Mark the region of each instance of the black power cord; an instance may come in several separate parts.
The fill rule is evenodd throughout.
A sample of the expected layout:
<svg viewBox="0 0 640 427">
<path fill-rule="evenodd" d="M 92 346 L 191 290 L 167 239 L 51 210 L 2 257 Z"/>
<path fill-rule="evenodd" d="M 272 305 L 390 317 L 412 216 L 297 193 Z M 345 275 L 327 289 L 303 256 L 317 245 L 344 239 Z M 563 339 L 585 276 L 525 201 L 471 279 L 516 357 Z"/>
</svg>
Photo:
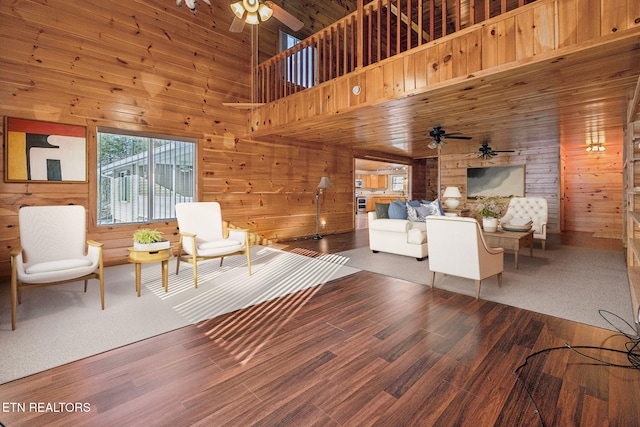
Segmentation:
<svg viewBox="0 0 640 427">
<path fill-rule="evenodd" d="M 621 335 L 625 336 L 629 340 L 625 345 L 625 350 L 615 349 L 597 346 L 573 346 L 566 344 L 563 346 L 546 348 L 533 353 L 526 357 L 524 362 L 514 370 L 514 374 L 528 396 L 533 405 L 541 427 L 545 426 L 543 418 L 539 407 L 532 394 L 520 376 L 520 371 L 528 364 L 529 360 L 541 354 L 551 352 L 557 350 L 571 350 L 578 354 L 595 362 L 599 365 L 613 367 L 628 369 L 640 369 L 640 337 L 635 330 L 632 334 L 626 333 L 616 326 L 613 323 L 605 314 L 612 316 L 616 318 L 628 326 L 630 330 L 634 330 L 632 326 L 619 316 L 606 310 L 598 310 L 599 314 Z M 612 363 L 589 355 L 577 350 L 579 350 L 592 349 L 622 354 L 626 354 L 629 364 L 624 364 Z"/>
</svg>

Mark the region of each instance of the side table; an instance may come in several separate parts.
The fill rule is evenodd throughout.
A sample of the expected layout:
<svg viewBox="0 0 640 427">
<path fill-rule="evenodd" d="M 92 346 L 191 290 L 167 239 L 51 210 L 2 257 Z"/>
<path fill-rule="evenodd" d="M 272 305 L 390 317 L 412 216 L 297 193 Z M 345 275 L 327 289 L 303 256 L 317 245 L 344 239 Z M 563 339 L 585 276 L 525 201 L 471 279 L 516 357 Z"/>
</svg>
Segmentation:
<svg viewBox="0 0 640 427">
<path fill-rule="evenodd" d="M 468 217 L 470 212 L 470 209 L 454 209 L 444 208 L 444 210 L 445 214 L 449 213 L 454 214 L 461 217 Z"/>
<path fill-rule="evenodd" d="M 141 294 L 141 264 L 144 263 L 161 262 L 162 266 L 162 285 L 166 292 L 168 292 L 168 261 L 172 255 L 171 248 L 156 250 L 139 250 L 132 248 L 128 248 L 129 254 L 128 262 L 135 263 L 136 279 L 136 291 L 139 298 Z"/>
</svg>

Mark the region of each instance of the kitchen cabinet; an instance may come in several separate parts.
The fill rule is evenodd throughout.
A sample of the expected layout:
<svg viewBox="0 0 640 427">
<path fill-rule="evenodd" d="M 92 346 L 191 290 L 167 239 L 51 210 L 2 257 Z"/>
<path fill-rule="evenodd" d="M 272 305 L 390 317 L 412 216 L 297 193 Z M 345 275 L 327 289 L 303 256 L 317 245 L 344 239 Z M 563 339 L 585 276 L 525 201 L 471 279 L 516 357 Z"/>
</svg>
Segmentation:
<svg viewBox="0 0 640 427">
<path fill-rule="evenodd" d="M 378 175 L 368 174 L 362 176 L 363 184 L 363 188 L 387 188 L 388 184 L 388 175 Z"/>
</svg>

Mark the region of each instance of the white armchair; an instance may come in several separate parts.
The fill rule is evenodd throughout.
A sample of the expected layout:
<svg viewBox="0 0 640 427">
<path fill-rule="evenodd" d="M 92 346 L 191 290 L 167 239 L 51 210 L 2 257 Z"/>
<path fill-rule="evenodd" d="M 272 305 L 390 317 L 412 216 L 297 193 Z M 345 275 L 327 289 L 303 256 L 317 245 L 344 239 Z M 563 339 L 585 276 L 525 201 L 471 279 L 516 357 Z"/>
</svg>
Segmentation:
<svg viewBox="0 0 640 427">
<path fill-rule="evenodd" d="M 17 305 L 21 303 L 21 293 L 22 289 L 46 286 L 84 280 L 84 291 L 87 291 L 87 281 L 92 278 L 98 279 L 100 283 L 101 306 L 104 311 L 104 293 L 102 244 L 86 239 L 86 212 L 83 206 L 66 205 L 68 206 L 31 206 L 19 208 L 20 247 L 11 250 L 11 282 L 12 330 L 16 329 Z M 88 249 L 85 253 L 85 244 L 88 244 Z"/>
<path fill-rule="evenodd" d="M 507 211 L 500 221 L 503 224 L 507 224 L 514 218 L 522 218 L 532 220 L 532 227 L 534 231 L 533 238 L 541 241 L 543 251 L 545 248 L 547 230 L 548 214 L 548 204 L 546 199 L 533 197 L 515 197 L 510 200 Z"/>
<path fill-rule="evenodd" d="M 250 249 L 247 230 L 229 229 L 228 237 L 224 237 L 223 223 L 220 206 L 218 202 L 195 202 L 193 203 L 176 203 L 176 212 L 180 233 L 179 246 L 177 258 L 176 273 L 178 275 L 181 261 L 187 262 L 193 265 L 194 275 L 194 286 L 198 288 L 197 262 L 206 259 L 220 258 L 220 267 L 226 255 L 246 254 L 249 275 L 251 275 Z"/>
<path fill-rule="evenodd" d="M 481 281 L 497 274 L 498 285 L 501 286 L 503 267 L 504 250 L 500 248 L 491 248 L 485 242 L 478 222 L 473 218 L 437 216 L 428 216 L 426 220 L 428 240 L 430 283 L 433 289 L 436 272 L 475 280 L 476 298 L 479 298 Z"/>
</svg>

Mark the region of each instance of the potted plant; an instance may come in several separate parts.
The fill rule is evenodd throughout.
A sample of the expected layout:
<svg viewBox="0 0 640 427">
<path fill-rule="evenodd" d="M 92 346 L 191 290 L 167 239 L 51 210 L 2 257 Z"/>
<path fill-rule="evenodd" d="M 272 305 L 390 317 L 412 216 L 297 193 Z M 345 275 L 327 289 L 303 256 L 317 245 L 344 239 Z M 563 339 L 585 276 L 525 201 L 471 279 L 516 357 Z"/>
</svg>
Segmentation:
<svg viewBox="0 0 640 427">
<path fill-rule="evenodd" d="M 162 238 L 162 232 L 155 230 L 144 228 L 136 231 L 133 236 L 135 250 L 158 250 L 165 249 L 169 248 L 170 244 L 168 240 Z"/>
<path fill-rule="evenodd" d="M 479 197 L 476 205 L 477 215 L 481 216 L 483 220 L 483 229 L 487 232 L 493 232 L 497 231 L 498 224 L 498 220 L 502 215 L 506 205 L 504 200 L 495 196 Z"/>
</svg>

